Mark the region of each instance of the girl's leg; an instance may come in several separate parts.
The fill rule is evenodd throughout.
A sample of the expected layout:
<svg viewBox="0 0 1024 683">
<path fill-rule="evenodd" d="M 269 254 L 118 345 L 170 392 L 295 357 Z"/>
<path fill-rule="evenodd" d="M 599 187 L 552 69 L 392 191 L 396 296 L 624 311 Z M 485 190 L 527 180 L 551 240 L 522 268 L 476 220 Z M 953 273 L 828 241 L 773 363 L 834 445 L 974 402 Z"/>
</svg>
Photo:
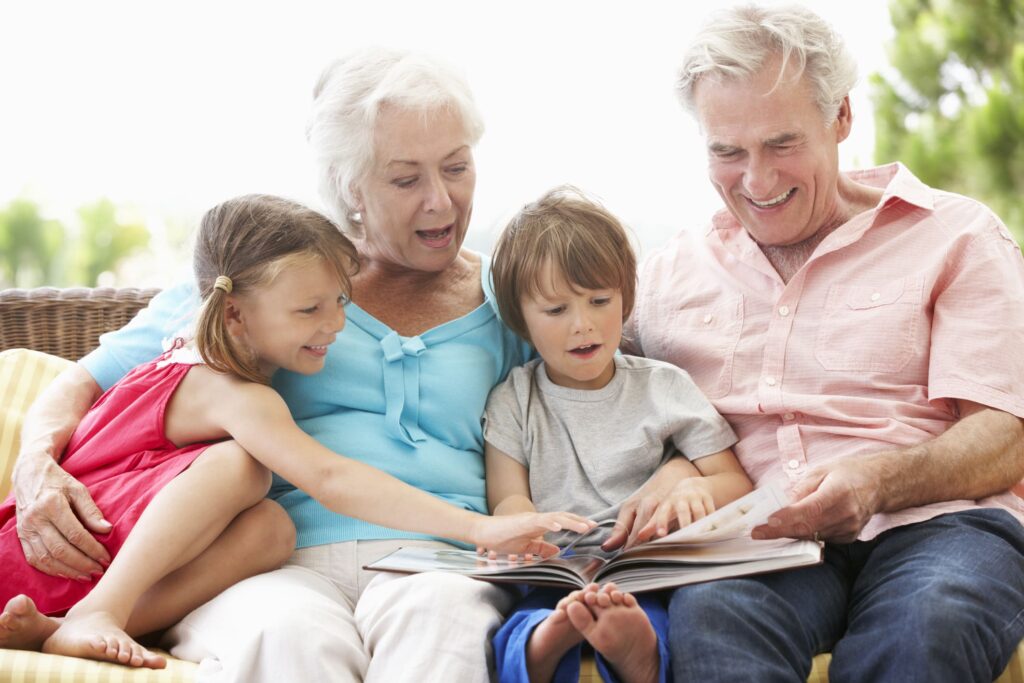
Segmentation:
<svg viewBox="0 0 1024 683">
<path fill-rule="evenodd" d="M 113 661 L 136 666 L 163 667 L 163 658 L 150 654 L 128 636 L 124 630 L 140 598 L 168 575 L 192 561 L 214 543 L 240 512 L 258 503 L 269 489 L 270 473 L 235 443 L 228 441 L 211 446 L 184 471 L 157 494 L 143 513 L 103 577 L 91 593 L 72 608 L 59 628 L 42 646 L 46 652 Z M 235 574 L 230 567 L 225 574 Z"/>
<path fill-rule="evenodd" d="M 195 559 L 165 577 L 140 598 L 125 630 L 132 636 L 139 636 L 168 628 L 230 586 L 252 576 L 280 568 L 295 550 L 295 529 L 291 519 L 280 505 L 270 499 L 264 499 L 238 515 L 212 544 Z"/>
<path fill-rule="evenodd" d="M 164 578 L 140 598 L 125 630 L 129 635 L 138 636 L 169 627 L 229 586 L 253 575 L 279 568 L 295 550 L 295 529 L 290 517 L 276 502 L 265 499 L 237 516 L 217 539 L 201 555 Z M 14 649 L 41 650 L 43 643 L 60 626 L 61 620 L 41 614 L 28 596 L 21 595 L 11 599 L 0 616 L 0 647 Z"/>
</svg>

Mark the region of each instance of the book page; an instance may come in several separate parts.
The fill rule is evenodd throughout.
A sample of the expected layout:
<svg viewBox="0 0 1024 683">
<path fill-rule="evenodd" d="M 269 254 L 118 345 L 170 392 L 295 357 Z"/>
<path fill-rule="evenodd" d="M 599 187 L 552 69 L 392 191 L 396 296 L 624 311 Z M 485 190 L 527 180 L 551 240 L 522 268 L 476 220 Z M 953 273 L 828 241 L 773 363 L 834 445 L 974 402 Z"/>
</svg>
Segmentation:
<svg viewBox="0 0 1024 683">
<path fill-rule="evenodd" d="M 644 545 L 704 543 L 733 538 L 749 537 L 751 529 L 766 522 L 770 515 L 789 504 L 789 498 L 781 489 L 774 485 L 768 485 L 754 490 L 744 496 L 721 508 L 704 518 L 666 536 L 649 542 Z"/>
</svg>

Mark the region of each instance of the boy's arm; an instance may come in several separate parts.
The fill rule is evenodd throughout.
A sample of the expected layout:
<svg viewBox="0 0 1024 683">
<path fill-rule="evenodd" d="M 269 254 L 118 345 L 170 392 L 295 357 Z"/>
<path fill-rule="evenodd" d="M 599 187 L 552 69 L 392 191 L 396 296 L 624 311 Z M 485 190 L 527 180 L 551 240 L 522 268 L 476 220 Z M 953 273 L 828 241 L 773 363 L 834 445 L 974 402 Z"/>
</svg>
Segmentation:
<svg viewBox="0 0 1024 683">
<path fill-rule="evenodd" d="M 529 473 L 526 467 L 490 443 L 485 441 L 485 476 L 488 505 L 492 515 L 504 515 L 522 512 L 534 512 L 535 508 L 531 498 L 529 483 Z"/>
<path fill-rule="evenodd" d="M 715 509 L 725 505 L 753 490 L 753 485 L 730 447 L 717 453 L 696 459 L 693 463 L 712 496 Z M 685 480 L 679 485 L 686 485 Z"/>
</svg>

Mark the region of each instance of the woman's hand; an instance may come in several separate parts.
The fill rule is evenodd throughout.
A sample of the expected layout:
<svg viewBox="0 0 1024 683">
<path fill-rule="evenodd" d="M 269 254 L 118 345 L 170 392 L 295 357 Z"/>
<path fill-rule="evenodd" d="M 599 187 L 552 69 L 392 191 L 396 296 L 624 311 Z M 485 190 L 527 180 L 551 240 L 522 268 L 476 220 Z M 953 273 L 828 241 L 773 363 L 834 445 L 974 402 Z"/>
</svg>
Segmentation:
<svg viewBox="0 0 1024 683">
<path fill-rule="evenodd" d="M 572 513 L 564 512 L 526 512 L 514 514 L 491 516 L 481 516 L 474 526 L 471 537 L 479 554 L 486 554 L 494 560 L 501 554 L 507 554 L 509 560 L 515 561 L 521 554 L 528 560 L 534 555 L 545 557 L 558 553 L 558 547 L 544 540 L 544 533 L 567 530 L 584 534 L 596 525 L 593 521 Z"/>
<path fill-rule="evenodd" d="M 35 459 L 18 457 L 21 464 L 13 481 L 16 500 L 17 531 L 26 559 L 31 566 L 44 573 L 73 579 L 86 580 L 101 572 L 111 558 L 105 547 L 94 538 L 93 533 L 109 533 L 111 527 L 93 501 L 85 486 L 69 475 L 50 457 L 43 455 Z"/>
</svg>

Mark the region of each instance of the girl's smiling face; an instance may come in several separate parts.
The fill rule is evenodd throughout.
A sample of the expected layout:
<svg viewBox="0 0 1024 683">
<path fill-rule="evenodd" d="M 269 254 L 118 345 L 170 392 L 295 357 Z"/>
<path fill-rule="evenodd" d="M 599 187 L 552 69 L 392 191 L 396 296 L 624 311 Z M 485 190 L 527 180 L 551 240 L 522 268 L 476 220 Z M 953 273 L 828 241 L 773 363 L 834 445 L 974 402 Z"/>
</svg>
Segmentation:
<svg viewBox="0 0 1024 683">
<path fill-rule="evenodd" d="M 255 288 L 251 291 L 230 296 L 226 310 L 228 329 L 241 345 L 256 355 L 260 369 L 268 378 L 278 367 L 302 374 L 313 374 L 322 369 L 328 348 L 345 324 L 344 306 L 346 297 L 341 285 L 326 262 L 319 257 L 309 261 L 285 267 L 269 284 Z"/>
</svg>

